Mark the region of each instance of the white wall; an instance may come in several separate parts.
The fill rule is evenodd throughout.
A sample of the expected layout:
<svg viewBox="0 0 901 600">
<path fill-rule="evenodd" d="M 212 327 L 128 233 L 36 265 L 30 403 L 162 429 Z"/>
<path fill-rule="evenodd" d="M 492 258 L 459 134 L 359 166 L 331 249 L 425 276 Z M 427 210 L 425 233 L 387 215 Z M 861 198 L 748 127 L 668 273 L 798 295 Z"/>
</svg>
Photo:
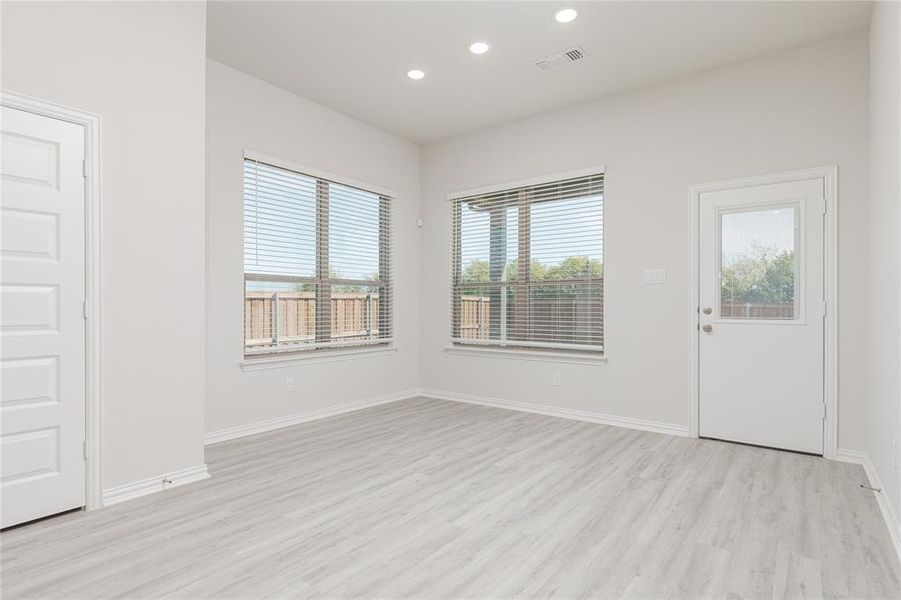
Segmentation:
<svg viewBox="0 0 901 600">
<path fill-rule="evenodd" d="M 205 3 L 2 3 L 2 89 L 92 112 L 101 115 L 102 265 L 102 389 L 103 487 L 107 488 L 203 464 L 203 402 L 204 185 Z"/>
<path fill-rule="evenodd" d="M 208 231 L 208 293 L 206 429 L 211 432 L 412 389 L 419 386 L 419 230 L 416 224 L 419 208 L 419 147 L 214 61 L 209 60 L 207 73 Z M 393 214 L 396 352 L 338 362 L 321 362 L 253 372 L 242 371 L 243 319 L 243 173 L 243 149 L 250 149 L 354 180 L 393 190 L 397 194 Z M 296 392 L 285 393 L 285 376 L 295 377 Z"/>
<path fill-rule="evenodd" d="M 97 113 L 102 116 L 103 268 L 103 477 L 107 488 L 203 463 L 202 433 L 419 387 L 540 403 L 687 426 L 689 398 L 688 188 L 698 182 L 827 164 L 839 164 L 841 215 L 840 446 L 868 451 L 898 502 L 899 483 L 886 444 L 897 434 L 898 294 L 897 272 L 898 179 L 897 4 L 877 5 L 870 47 L 865 32 L 715 70 L 433 145 L 422 151 L 422 203 L 420 208 L 420 150 L 415 146 L 205 58 L 204 3 L 2 3 L 2 88 Z M 241 156 L 245 147 L 395 190 L 396 353 L 369 358 L 253 372 L 241 372 Z M 449 210 L 443 196 L 449 191 L 599 164 L 607 164 L 607 366 L 559 365 L 447 355 Z M 642 269 L 667 267 L 669 283 L 660 289 L 641 285 Z M 873 198 L 867 211 L 868 127 L 871 135 Z M 207 123 L 207 210 L 204 216 L 204 112 Z M 869 124 L 866 70 L 869 49 L 873 59 Z M 284 393 L 284 376 L 295 376 L 297 392 Z M 208 249 L 204 314 L 204 222 Z M 551 387 L 551 371 L 561 371 L 564 385 Z M 421 209 L 426 224 L 421 236 L 415 222 Z M 896 315 L 888 321 L 866 317 L 870 313 Z"/>
<path fill-rule="evenodd" d="M 866 301 L 860 291 L 866 284 L 866 261 L 867 125 L 867 35 L 863 32 L 729 66 L 429 146 L 423 149 L 422 342 L 422 384 L 425 388 L 535 403 L 688 426 L 690 399 L 690 227 L 689 188 L 695 183 L 825 165 L 839 165 L 841 270 L 840 446 L 860 449 L 865 441 L 861 391 L 866 377 L 865 347 Z M 568 365 L 445 354 L 448 336 L 450 211 L 444 196 L 447 192 L 596 165 L 606 164 L 605 328 L 609 362 L 606 366 Z M 643 269 L 667 268 L 667 284 L 660 288 L 642 285 Z M 562 386 L 551 387 L 552 371 L 562 372 Z M 578 68 L 604 69 L 602 58 Z"/>
<path fill-rule="evenodd" d="M 901 192 L 901 153 L 899 149 L 901 98 L 899 94 L 899 80 L 901 68 L 899 34 L 901 27 L 901 4 L 894 2 L 876 2 L 870 29 L 869 131 L 870 141 L 869 265 L 868 298 L 869 364 L 868 399 L 866 425 L 867 436 L 861 449 L 868 453 L 880 477 L 887 496 L 893 505 L 896 515 L 901 514 L 901 485 L 897 462 L 901 448 L 895 448 L 895 461 L 892 455 L 892 443 L 901 443 L 901 424 L 899 387 L 901 374 L 899 315 L 901 300 L 899 296 L 899 251 Z"/>
</svg>

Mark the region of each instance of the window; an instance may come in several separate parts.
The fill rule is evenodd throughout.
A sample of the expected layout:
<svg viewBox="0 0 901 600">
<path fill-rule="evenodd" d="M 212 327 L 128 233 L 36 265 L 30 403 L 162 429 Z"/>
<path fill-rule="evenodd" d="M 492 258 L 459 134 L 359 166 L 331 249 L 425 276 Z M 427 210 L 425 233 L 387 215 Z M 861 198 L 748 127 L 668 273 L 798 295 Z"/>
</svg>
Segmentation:
<svg viewBox="0 0 901 600">
<path fill-rule="evenodd" d="M 559 181 L 459 197 L 452 201 L 452 300 L 451 331 L 452 343 L 460 345 L 494 345 L 518 348 L 574 350 L 602 353 L 604 344 L 603 313 L 603 173 L 597 173 Z"/>
<path fill-rule="evenodd" d="M 391 198 L 381 195 L 250 159 L 244 159 L 244 353 L 249 355 L 390 343 L 392 335 L 392 314 L 390 248 Z"/>
<path fill-rule="evenodd" d="M 720 212 L 720 318 L 752 320 L 795 320 L 799 317 L 798 304 L 799 262 L 797 258 L 800 236 L 800 203 L 764 208 L 742 208 Z"/>
</svg>

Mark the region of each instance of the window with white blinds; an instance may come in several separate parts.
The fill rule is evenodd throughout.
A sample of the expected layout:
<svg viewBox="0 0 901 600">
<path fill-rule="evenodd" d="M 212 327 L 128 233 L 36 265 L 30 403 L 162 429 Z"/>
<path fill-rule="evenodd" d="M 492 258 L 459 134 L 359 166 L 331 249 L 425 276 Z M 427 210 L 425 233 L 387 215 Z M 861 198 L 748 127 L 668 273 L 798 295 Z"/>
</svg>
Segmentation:
<svg viewBox="0 0 901 600">
<path fill-rule="evenodd" d="M 452 203 L 452 282 L 451 336 L 453 344 L 584 351 L 602 353 L 604 346 L 603 306 L 603 172 L 554 182 L 455 198 Z"/>
<path fill-rule="evenodd" d="M 391 343 L 392 335 L 392 302 L 390 244 L 392 198 L 250 159 L 244 159 L 244 353 L 250 355 Z"/>
</svg>

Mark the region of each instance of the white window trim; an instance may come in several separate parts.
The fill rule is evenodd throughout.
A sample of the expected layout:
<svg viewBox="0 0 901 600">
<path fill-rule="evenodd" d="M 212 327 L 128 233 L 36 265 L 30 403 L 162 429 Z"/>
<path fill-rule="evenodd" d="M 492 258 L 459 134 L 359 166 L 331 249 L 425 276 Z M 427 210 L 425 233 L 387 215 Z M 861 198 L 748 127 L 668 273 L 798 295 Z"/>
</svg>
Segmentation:
<svg viewBox="0 0 901 600">
<path fill-rule="evenodd" d="M 513 349 L 494 344 L 482 344 L 456 341 L 451 334 L 448 345 L 443 350 L 449 354 L 497 358 L 508 358 L 558 363 L 608 365 L 608 343 L 605 335 L 603 349 L 599 351 L 581 352 L 577 351 L 567 352 L 559 352 L 552 349 L 519 348 Z M 470 196 L 500 192 L 511 189 L 552 183 L 560 180 L 600 174 L 604 175 L 605 193 L 607 184 L 606 177 L 606 165 L 600 165 L 562 172 L 551 173 L 536 177 L 505 182 L 451 192 L 446 195 L 446 201 L 450 202 Z M 447 314 L 453 310 L 451 291 L 448 287 L 447 300 Z M 606 316 L 606 291 L 602 297 L 602 311 Z M 603 239 L 606 240 L 606 228 L 607 222 L 606 217 L 603 221 Z M 606 216 L 606 194 L 604 200 L 604 212 Z"/>
<path fill-rule="evenodd" d="M 552 363 L 591 365 L 608 365 L 608 360 L 606 355 L 596 352 L 589 353 L 581 352 L 561 352 L 545 350 L 527 349 L 509 349 L 501 347 L 494 347 L 475 345 L 449 345 L 444 348 L 445 353 L 485 358 L 511 359 Z"/>
<path fill-rule="evenodd" d="M 245 346 L 239 362 L 242 371 L 248 371 L 314 362 L 331 362 L 353 358 L 358 355 L 378 354 L 397 350 L 392 337 L 345 349 L 340 346 L 323 347 L 300 350 L 283 349 L 266 352 L 248 353 Z M 393 190 L 340 175 L 267 154 L 250 148 L 244 148 L 244 157 L 242 163 L 248 160 L 256 161 L 311 177 L 355 188 L 390 199 L 392 204 L 397 201 L 397 195 Z M 395 222 L 392 217 L 390 224 L 389 264 L 393 272 L 394 260 L 394 248 Z M 394 325 L 394 310 L 393 305 L 390 309 L 392 328 Z M 395 207 L 391 206 L 392 214 Z"/>
<path fill-rule="evenodd" d="M 525 340 L 506 339 L 496 340 L 485 340 L 461 338 L 451 338 L 451 343 L 456 346 L 460 345 L 473 346 L 481 346 L 514 350 L 522 349 L 540 351 L 573 351 L 596 355 L 603 354 L 604 349 L 603 346 L 590 346 L 578 344 L 565 344 L 537 342 Z"/>
<path fill-rule="evenodd" d="M 393 200 L 397 201 L 397 194 L 392 190 L 373 184 L 357 180 L 291 161 L 283 159 L 254 150 L 244 148 L 244 159 L 265 163 L 272 166 L 289 170 L 308 176 L 359 189 L 366 192 L 389 197 Z"/>
<path fill-rule="evenodd" d="M 603 164 L 576 170 L 553 173 L 531 178 L 493 184 L 481 187 L 451 192 L 446 195 L 446 201 L 452 201 L 466 197 L 499 192 L 517 188 L 535 186 L 552 183 L 560 180 L 606 174 L 606 168 Z"/>
<path fill-rule="evenodd" d="M 240 356 L 239 364 L 243 372 L 305 364 L 313 362 L 332 362 L 397 351 L 395 341 L 392 337 L 386 339 L 346 349 L 337 346 L 299 350 L 274 350 L 270 352 L 247 353 L 245 348 Z M 252 160 L 312 177 L 355 188 L 389 198 L 394 203 L 399 199 L 393 190 L 271 155 L 244 147 L 242 163 L 247 160 Z M 393 240 L 395 233 L 395 219 L 390 220 L 390 237 L 392 245 L 390 249 L 390 264 L 393 272 L 394 262 Z M 392 306 L 392 328 L 394 325 L 394 311 Z"/>
<path fill-rule="evenodd" d="M 294 352 L 274 352 L 268 355 L 248 356 L 240 362 L 241 371 L 253 371 L 282 368 L 314 363 L 324 363 L 378 356 L 396 352 L 397 348 L 392 342 L 372 347 L 360 347 L 343 350 L 310 350 Z"/>
</svg>

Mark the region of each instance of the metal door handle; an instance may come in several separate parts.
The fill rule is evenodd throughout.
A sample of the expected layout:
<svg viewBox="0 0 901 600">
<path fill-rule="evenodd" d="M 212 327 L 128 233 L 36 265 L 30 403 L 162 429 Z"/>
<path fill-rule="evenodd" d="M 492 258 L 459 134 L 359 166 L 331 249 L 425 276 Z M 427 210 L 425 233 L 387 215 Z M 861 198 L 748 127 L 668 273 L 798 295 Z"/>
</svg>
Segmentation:
<svg viewBox="0 0 901 600">
<path fill-rule="evenodd" d="M 708 315 L 710 315 L 712 312 L 712 308 L 708 306 L 707 306 L 702 309 L 703 314 Z"/>
<path fill-rule="evenodd" d="M 712 326 L 712 325 L 707 324 L 702 327 L 702 330 L 706 333 L 711 333 L 713 329 Z"/>
</svg>

